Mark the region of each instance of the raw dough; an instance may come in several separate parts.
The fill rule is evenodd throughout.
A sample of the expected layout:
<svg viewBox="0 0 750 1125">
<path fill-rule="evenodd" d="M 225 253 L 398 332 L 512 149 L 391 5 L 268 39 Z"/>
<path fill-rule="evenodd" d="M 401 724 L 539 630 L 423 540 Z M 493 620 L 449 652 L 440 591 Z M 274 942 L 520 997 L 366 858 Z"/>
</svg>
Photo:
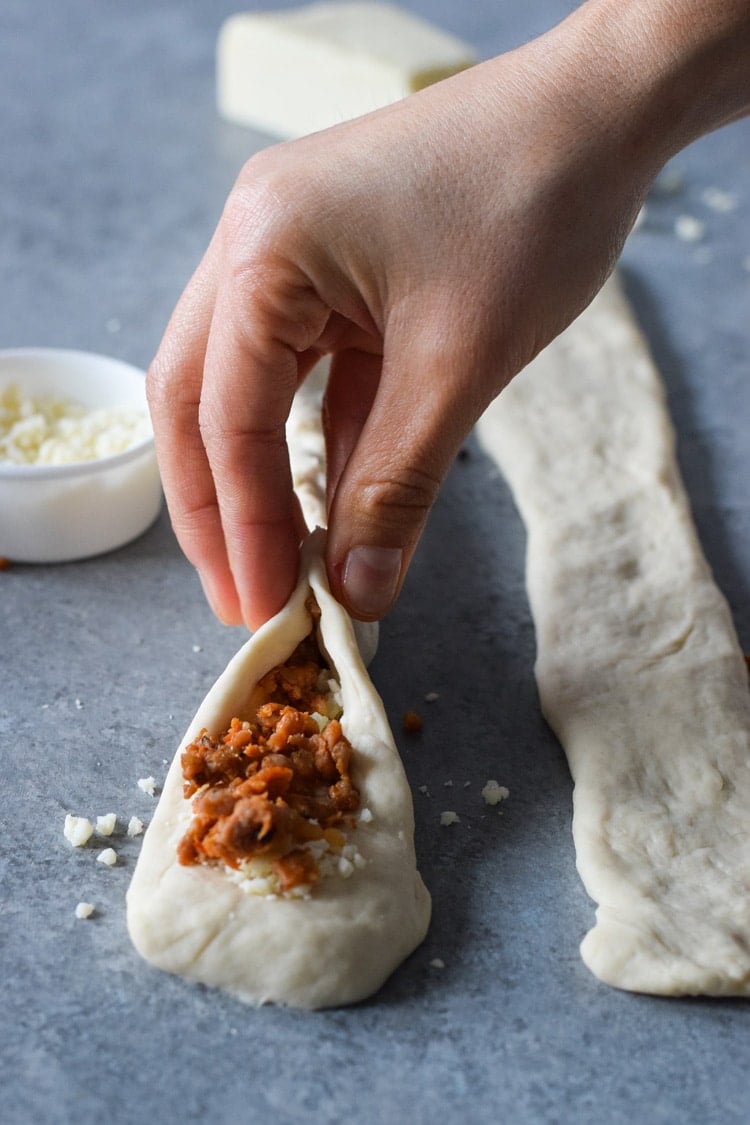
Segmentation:
<svg viewBox="0 0 750 1125">
<path fill-rule="evenodd" d="M 308 1009 L 347 1004 L 371 995 L 424 938 L 430 918 L 430 898 L 417 871 L 413 840 L 413 810 L 410 792 L 382 705 L 369 679 L 359 653 L 351 621 L 328 590 L 322 558 L 323 532 L 310 538 L 303 556 L 302 578 L 286 607 L 251 638 L 232 660 L 198 710 L 171 765 L 158 806 L 148 830 L 128 894 L 128 927 L 137 951 L 159 968 L 223 989 L 252 1004 L 272 1002 Z M 367 864 L 347 878 L 326 877 L 308 899 L 266 898 L 245 893 L 221 868 L 201 866 L 183 867 L 177 861 L 175 849 L 191 818 L 191 803 L 182 797 L 181 751 L 202 729 L 223 730 L 234 715 L 242 715 L 255 684 L 267 670 L 286 659 L 312 625 L 304 603 L 311 588 L 320 606 L 322 641 L 340 680 L 343 700 L 342 727 L 356 750 L 355 776 L 363 804 L 372 814 L 371 822 L 360 821 L 352 837 Z"/>
<path fill-rule="evenodd" d="M 478 427 L 481 441 L 508 478 L 528 531 L 527 581 L 539 645 L 536 672 L 543 711 L 564 746 L 575 783 L 573 831 L 579 871 L 589 894 L 598 904 L 596 923 L 580 947 L 585 964 L 602 980 L 625 989 L 660 994 L 750 995 L 750 698 L 746 668 L 725 600 L 715 585 L 699 545 L 675 461 L 673 436 L 660 379 L 615 278 L 611 280 L 586 312 L 530 365 L 489 409 Z"/>
<path fill-rule="evenodd" d="M 297 390 L 286 426 L 286 437 L 289 453 L 293 485 L 309 530 L 327 526 L 326 493 L 326 452 L 322 421 L 323 401 L 328 378 L 329 362 L 327 356 L 317 364 Z"/>
<path fill-rule="evenodd" d="M 329 372 L 330 360 L 325 356 L 313 369 L 297 390 L 286 426 L 286 437 L 289 453 L 293 485 L 309 531 L 327 527 L 326 481 L 326 450 L 322 422 L 323 403 Z M 377 652 L 379 640 L 379 625 L 377 621 L 370 622 L 352 621 L 363 662 L 368 667 Z"/>
</svg>

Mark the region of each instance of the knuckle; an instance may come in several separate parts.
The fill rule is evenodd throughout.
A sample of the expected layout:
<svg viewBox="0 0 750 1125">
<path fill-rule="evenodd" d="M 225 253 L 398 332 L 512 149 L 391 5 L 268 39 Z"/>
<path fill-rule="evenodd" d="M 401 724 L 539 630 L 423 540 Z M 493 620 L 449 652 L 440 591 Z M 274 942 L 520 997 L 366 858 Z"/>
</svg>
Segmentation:
<svg viewBox="0 0 750 1125">
<path fill-rule="evenodd" d="M 145 385 L 147 400 L 152 413 L 161 414 L 170 412 L 178 396 L 179 381 L 174 379 L 174 371 L 173 366 L 161 349 L 147 367 Z"/>
<path fill-rule="evenodd" d="M 227 199 L 223 216 L 225 223 L 234 229 L 244 230 L 252 219 L 253 230 L 259 218 L 264 218 L 267 222 L 271 220 L 278 204 L 278 194 L 273 185 L 273 175 L 252 169 L 252 159 L 244 168 Z"/>
<path fill-rule="evenodd" d="M 271 161 L 263 152 L 252 157 L 243 168 L 226 202 L 222 219 L 230 244 L 271 249 L 289 223 L 290 210 L 294 207 L 298 210 L 297 204 L 300 197 L 299 185 L 295 186 L 278 157 Z"/>
<path fill-rule="evenodd" d="M 198 415 L 198 425 L 204 447 L 211 452 L 212 459 L 243 464 L 250 449 L 256 454 L 277 454 L 285 445 L 284 431 L 272 425 L 242 425 L 223 408 L 221 402 L 214 407 L 201 403 Z"/>
<path fill-rule="evenodd" d="M 284 146 L 278 146 L 269 153 L 258 153 L 245 164 L 226 203 L 222 219 L 222 249 L 228 299 L 236 305 L 238 325 L 247 323 L 246 310 L 253 309 L 255 327 L 261 326 L 266 335 L 278 339 L 298 351 L 307 349 L 324 329 L 329 313 L 314 281 L 320 237 L 316 210 L 296 162 L 285 155 Z"/>
<path fill-rule="evenodd" d="M 386 476 L 372 480 L 363 485 L 359 491 L 358 504 L 360 510 L 374 521 L 385 527 L 398 527 L 407 522 L 411 524 L 425 518 L 435 501 L 441 482 L 422 470 L 413 468 L 399 470 L 398 475 Z"/>
<path fill-rule="evenodd" d="M 199 552 L 199 543 L 206 537 L 207 531 L 213 534 L 218 517 L 215 501 L 211 500 L 203 503 L 195 503 L 191 506 L 185 505 L 177 509 L 170 509 L 170 517 L 173 529 L 185 552 L 190 562 L 197 566 L 196 556 Z"/>
<path fill-rule="evenodd" d="M 269 267 L 277 258 L 283 242 L 283 232 L 278 229 L 278 217 L 273 217 L 269 209 L 252 193 L 235 189 L 227 201 L 222 219 L 222 241 L 226 271 L 233 291 L 245 295 L 249 293 L 263 294 Z"/>
</svg>

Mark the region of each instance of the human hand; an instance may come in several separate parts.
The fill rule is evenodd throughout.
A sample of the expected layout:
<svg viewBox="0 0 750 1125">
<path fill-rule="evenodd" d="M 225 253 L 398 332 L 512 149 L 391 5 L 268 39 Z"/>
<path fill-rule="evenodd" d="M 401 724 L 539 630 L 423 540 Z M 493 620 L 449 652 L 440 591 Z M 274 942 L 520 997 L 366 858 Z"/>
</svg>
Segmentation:
<svg viewBox="0 0 750 1125">
<path fill-rule="evenodd" d="M 653 175 L 685 137 L 653 128 L 653 104 L 626 58 L 590 65 L 593 7 L 601 23 L 604 4 L 593 4 L 541 39 L 363 119 L 260 153 L 249 161 L 239 177 L 210 246 L 178 305 L 149 374 L 148 387 L 165 490 L 176 534 L 202 579 L 209 600 L 222 620 L 256 627 L 284 604 L 295 579 L 302 524 L 292 487 L 283 427 L 296 388 L 322 353 L 333 356 L 324 414 L 328 457 L 329 528 L 327 562 L 333 592 L 354 616 L 375 620 L 388 609 L 398 592 L 431 506 L 456 451 L 484 407 L 521 368 L 586 305 L 611 270 Z"/>
</svg>

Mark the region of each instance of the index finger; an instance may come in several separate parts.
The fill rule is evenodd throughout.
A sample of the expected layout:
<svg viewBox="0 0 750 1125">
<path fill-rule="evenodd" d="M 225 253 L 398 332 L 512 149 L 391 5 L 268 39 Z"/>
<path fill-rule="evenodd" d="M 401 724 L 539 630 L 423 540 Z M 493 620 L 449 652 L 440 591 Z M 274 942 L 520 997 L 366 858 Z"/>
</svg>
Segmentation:
<svg viewBox="0 0 750 1125">
<path fill-rule="evenodd" d="M 217 500 L 210 468 L 199 430 L 198 416 L 206 349 L 214 307 L 218 269 L 218 249 L 214 239 L 178 302 L 148 372 L 147 388 L 161 478 L 174 532 L 187 558 L 197 569 L 210 604 L 221 619 L 228 623 L 240 624 L 242 616 L 224 545 Z"/>
<path fill-rule="evenodd" d="M 293 487 L 284 427 L 299 380 L 301 358 L 321 334 L 329 312 L 305 279 L 290 280 L 284 268 L 274 277 L 265 277 L 262 287 L 252 274 L 240 279 L 236 273 L 224 278 L 218 288 L 207 348 L 199 418 L 202 437 L 213 478 L 229 564 L 245 622 L 255 628 L 281 609 L 296 582 L 300 541 L 305 529 Z"/>
</svg>

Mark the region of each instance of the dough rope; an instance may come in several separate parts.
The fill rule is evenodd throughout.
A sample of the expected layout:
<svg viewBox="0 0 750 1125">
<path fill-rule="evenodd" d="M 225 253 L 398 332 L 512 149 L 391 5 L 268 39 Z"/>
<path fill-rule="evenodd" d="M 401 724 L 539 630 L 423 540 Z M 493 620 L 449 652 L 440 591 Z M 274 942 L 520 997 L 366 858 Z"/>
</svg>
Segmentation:
<svg viewBox="0 0 750 1125">
<path fill-rule="evenodd" d="M 527 582 L 537 639 L 536 674 L 543 712 L 563 744 L 575 783 L 573 831 L 578 868 L 587 891 L 598 904 L 596 923 L 580 947 L 585 964 L 601 979 L 620 988 L 658 994 L 750 995 L 750 698 L 746 668 L 726 602 L 716 586 L 698 542 L 675 459 L 673 435 L 660 378 L 614 277 L 581 317 L 528 367 L 488 410 L 478 425 L 479 439 L 507 477 L 528 532 Z"/>
<path fill-rule="evenodd" d="M 325 391 L 328 377 L 329 362 L 326 357 L 318 363 L 297 390 L 286 426 L 286 434 L 291 466 L 293 487 L 300 503 L 305 521 L 310 530 L 327 526 L 326 487 L 326 456 L 325 441 L 321 419 Z"/>
<path fill-rule="evenodd" d="M 286 426 L 286 434 L 294 490 L 298 498 L 309 531 L 327 527 L 326 478 L 326 456 L 325 439 L 322 424 L 322 410 L 329 369 L 329 360 L 326 356 L 313 369 L 297 390 Z M 354 621 L 354 628 L 363 661 L 368 666 L 374 657 L 379 643 L 379 623 Z"/>
</svg>

